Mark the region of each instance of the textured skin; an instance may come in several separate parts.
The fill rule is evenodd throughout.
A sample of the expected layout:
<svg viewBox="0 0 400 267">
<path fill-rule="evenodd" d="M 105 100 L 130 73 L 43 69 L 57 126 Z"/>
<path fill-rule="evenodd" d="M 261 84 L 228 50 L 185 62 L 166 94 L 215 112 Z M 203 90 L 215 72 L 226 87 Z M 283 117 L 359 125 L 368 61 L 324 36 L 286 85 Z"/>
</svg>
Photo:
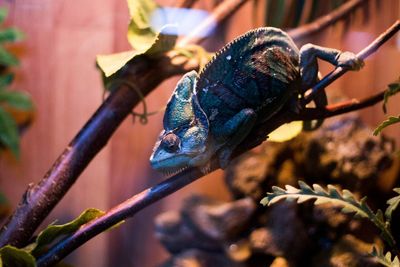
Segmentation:
<svg viewBox="0 0 400 267">
<path fill-rule="evenodd" d="M 206 173 L 209 160 L 214 154 L 218 155 L 221 167 L 226 167 L 232 152 L 256 125 L 269 119 L 283 108 L 291 108 L 295 110 L 298 97 L 318 81 L 318 72 L 317 57 L 336 65 L 340 65 L 354 69 L 359 68 L 362 64 L 353 54 L 348 52 L 342 53 L 338 50 L 307 44 L 299 50 L 289 36 L 279 29 L 267 27 L 250 31 L 234 40 L 220 50 L 198 75 L 195 71 L 185 74 L 178 84 L 167 105 L 163 123 L 165 128 L 161 133 L 150 159 L 153 168 L 168 173 L 172 173 L 190 166 L 200 166 Z M 317 106 L 326 105 L 326 97 L 324 91 L 316 102 Z"/>
</svg>

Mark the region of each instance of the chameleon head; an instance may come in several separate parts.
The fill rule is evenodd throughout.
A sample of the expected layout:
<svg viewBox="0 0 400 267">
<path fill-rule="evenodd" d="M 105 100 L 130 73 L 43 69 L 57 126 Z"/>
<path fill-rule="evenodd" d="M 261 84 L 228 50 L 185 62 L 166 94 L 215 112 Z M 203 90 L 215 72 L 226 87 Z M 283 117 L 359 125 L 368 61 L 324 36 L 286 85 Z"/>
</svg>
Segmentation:
<svg viewBox="0 0 400 267">
<path fill-rule="evenodd" d="M 208 131 L 208 119 L 198 103 L 196 95 L 194 92 L 197 76 L 196 72 L 192 71 L 184 75 L 177 85 L 167 105 L 163 121 L 164 129 L 160 134 L 159 138 L 154 147 L 153 152 L 150 158 L 150 162 L 153 168 L 164 173 L 173 173 L 190 166 L 197 166 L 203 163 L 197 159 L 205 152 L 207 143 Z"/>
</svg>

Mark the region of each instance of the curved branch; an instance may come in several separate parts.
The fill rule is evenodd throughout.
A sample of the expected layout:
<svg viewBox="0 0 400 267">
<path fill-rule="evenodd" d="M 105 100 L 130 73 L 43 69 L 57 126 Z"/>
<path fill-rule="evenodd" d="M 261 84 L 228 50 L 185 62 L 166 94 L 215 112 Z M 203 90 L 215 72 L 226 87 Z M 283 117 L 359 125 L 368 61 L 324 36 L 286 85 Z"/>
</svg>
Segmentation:
<svg viewBox="0 0 400 267">
<path fill-rule="evenodd" d="M 311 35 L 319 32 L 340 20 L 343 19 L 363 4 L 369 1 L 367 0 L 352 0 L 343 4 L 339 7 L 328 14 L 322 17 L 317 19 L 313 22 L 288 31 L 288 33 L 296 42 Z"/>
<path fill-rule="evenodd" d="M 45 176 L 36 186 L 28 188 L 21 201 L 13 214 L 2 228 L 0 235 L 0 247 L 9 244 L 19 247 L 24 246 L 37 228 L 55 206 L 62 198 L 98 152 L 103 148 L 122 121 L 129 115 L 131 111 L 141 100 L 137 93 L 123 84 L 118 90 L 114 90 L 65 149 Z M 138 60 L 121 70 L 119 78 L 124 79 L 137 85 L 145 96 L 164 80 L 173 75 L 180 74 L 192 69 L 198 68 L 198 62 L 183 60 L 176 55 L 169 54 L 154 60 Z M 226 0 L 217 7 L 218 12 L 211 15 L 216 21 L 221 21 L 246 0 Z M 194 42 L 198 40 L 194 37 L 188 37 L 185 42 Z M 205 27 L 200 23 L 199 28 Z"/>
<path fill-rule="evenodd" d="M 110 210 L 105 215 L 94 220 L 83 226 L 71 236 L 57 243 L 46 253 L 41 256 L 37 259 L 38 267 L 42 267 L 49 266 L 56 263 L 75 249 L 97 235 L 121 221 L 136 214 L 139 211 L 158 200 L 178 190 L 184 186 L 203 176 L 203 173 L 196 168 L 190 168 L 153 187 L 138 194 Z M 268 134 L 283 124 L 295 120 L 308 120 L 305 112 L 303 117 L 296 116 L 290 109 L 285 109 L 287 111 L 275 116 L 252 131 L 235 151 L 233 158 L 258 145 L 266 139 Z M 213 171 L 219 168 L 219 163 L 215 156 L 211 161 L 211 166 L 210 170 Z M 389 39 L 382 35 L 377 40 L 387 40 Z M 391 30 L 383 33 L 392 36 Z M 323 82 L 321 88 L 331 83 Z M 365 53 L 366 57 L 371 53 Z M 367 51 L 377 51 L 372 49 Z"/>
</svg>

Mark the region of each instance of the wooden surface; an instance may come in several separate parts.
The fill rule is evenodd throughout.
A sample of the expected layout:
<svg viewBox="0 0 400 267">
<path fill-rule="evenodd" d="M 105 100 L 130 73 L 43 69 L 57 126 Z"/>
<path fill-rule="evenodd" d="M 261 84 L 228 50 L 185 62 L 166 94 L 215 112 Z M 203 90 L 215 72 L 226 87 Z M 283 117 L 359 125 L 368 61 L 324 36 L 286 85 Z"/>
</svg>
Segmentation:
<svg viewBox="0 0 400 267">
<path fill-rule="evenodd" d="M 95 54 L 123 51 L 129 48 L 125 36 L 128 20 L 128 12 L 125 0 L 71 1 L 29 0 L 0 1 L 0 5 L 10 7 L 9 23 L 18 26 L 26 33 L 26 40 L 15 48 L 23 61 L 17 72 L 15 87 L 30 92 L 36 105 L 37 114 L 34 122 L 22 139 L 22 159 L 18 162 L 5 155 L 0 155 L 0 188 L 15 206 L 28 183 L 40 180 L 59 154 L 101 103 L 102 87 L 99 73 L 95 67 Z M 46 223 L 56 220 L 64 222 L 76 216 L 87 207 L 107 209 L 139 191 L 160 181 L 163 177 L 151 170 L 148 160 L 151 150 L 161 128 L 162 112 L 150 118 L 148 125 L 143 125 L 128 118 L 114 135 L 105 149 L 97 156 L 67 195 L 52 213 Z M 120 227 L 92 240 L 70 256 L 67 260 L 77 266 L 153 266 L 168 257 L 155 238 L 153 232 L 153 217 L 162 211 L 179 208 L 185 196 L 195 193 L 207 194 L 222 199 L 228 199 L 229 195 L 223 185 L 222 170 L 205 177 L 177 193 L 143 211 Z M 340 89 L 351 97 L 363 97 L 383 88 L 400 75 L 400 37 L 385 44 L 379 52 L 366 62 L 366 67 L 360 73 L 350 73 L 329 87 L 330 92 Z M 364 25 L 358 17 L 350 26 L 351 32 L 343 37 L 343 25 L 339 24 L 309 41 L 321 45 L 350 50 L 357 52 L 400 16 L 399 1 L 381 1 L 380 11 L 372 9 L 370 22 Z M 244 6 L 225 27 L 225 33 L 213 37 L 213 41 L 207 43 L 207 48 L 216 48 L 254 26 L 250 16 L 253 7 L 250 2 Z M 165 82 L 146 99 L 150 110 L 159 110 L 164 106 L 179 77 Z M 384 118 L 380 105 L 362 112 L 363 118 L 374 127 Z M 390 114 L 400 114 L 399 97 L 398 97 L 389 103 Z M 399 127 L 391 127 L 386 132 L 399 140 Z M 198 8 L 212 8 L 211 0 L 199 3 Z M 331 66 L 323 63 L 321 70 L 325 73 L 331 70 Z M 169 5 L 174 2 L 165 0 Z"/>
</svg>

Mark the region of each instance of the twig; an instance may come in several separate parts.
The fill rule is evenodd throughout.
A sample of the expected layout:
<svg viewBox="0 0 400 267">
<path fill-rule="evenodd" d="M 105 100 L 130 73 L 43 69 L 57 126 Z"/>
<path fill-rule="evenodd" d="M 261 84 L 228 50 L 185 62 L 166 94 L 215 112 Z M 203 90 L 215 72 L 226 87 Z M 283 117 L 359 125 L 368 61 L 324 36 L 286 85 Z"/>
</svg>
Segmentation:
<svg viewBox="0 0 400 267">
<path fill-rule="evenodd" d="M 368 46 L 358 53 L 357 57 L 363 60 L 371 54 L 375 52 L 378 48 L 394 35 L 400 30 L 400 20 L 397 20 L 394 24 L 383 33 Z M 347 70 L 346 68 L 338 67 L 336 69 L 324 77 L 318 84 L 313 87 L 311 93 L 304 99 L 303 106 L 311 102 L 315 96 L 317 92 L 321 90 L 343 75 Z"/>
<path fill-rule="evenodd" d="M 2 228 L 0 235 L 0 247 L 9 244 L 19 247 L 26 244 L 36 229 L 65 194 L 97 153 L 103 148 L 119 125 L 130 113 L 133 108 L 141 101 L 136 92 L 123 85 L 112 93 L 99 108 L 59 157 L 43 179 L 34 188 L 29 188 L 13 214 Z M 149 60 L 135 61 L 135 65 L 127 66 L 119 74 L 121 79 L 127 80 L 137 85 L 145 96 L 166 78 L 198 67 L 199 65 L 182 58 L 179 64 L 179 56 L 173 55 L 174 59 L 170 56 L 161 57 L 156 60 Z M 210 15 L 216 20 L 221 22 L 227 15 L 246 0 L 226 0 L 216 7 L 219 13 Z M 196 37 L 190 37 L 186 39 L 187 43 L 196 41 Z M 198 28 L 204 28 L 203 23 Z"/>
<path fill-rule="evenodd" d="M 328 106 L 324 108 L 310 108 L 304 109 L 300 114 L 299 113 L 297 119 L 294 115 L 293 120 L 312 120 L 323 119 L 350 112 L 362 109 L 376 104 L 383 100 L 386 89 L 384 91 L 360 101 L 351 101 L 344 105 L 332 106 Z"/>
<path fill-rule="evenodd" d="M 295 41 L 298 41 L 313 34 L 317 33 L 335 23 L 340 20 L 344 18 L 350 13 L 352 12 L 360 6 L 369 0 L 352 0 L 343 4 L 339 7 L 328 14 L 318 19 L 313 22 L 294 29 L 287 32 Z"/>
<path fill-rule="evenodd" d="M 46 253 L 41 256 L 37 259 L 38 267 L 51 266 L 88 240 L 119 222 L 127 218 L 132 216 L 142 209 L 162 198 L 174 192 L 204 175 L 196 168 L 190 168 L 153 187 L 138 194 L 112 209 L 103 216 L 96 219 L 83 226 L 71 236 L 61 241 L 55 245 Z M 295 120 L 307 120 L 315 118 L 303 111 L 304 116 L 297 116 L 286 108 L 287 111 L 275 116 L 268 121 L 254 129 L 235 151 L 233 157 L 235 157 L 252 148 L 258 145 L 266 139 L 266 135 L 283 124 Z M 214 157 L 211 161 L 211 166 L 210 170 L 213 171 L 219 168 L 218 160 Z M 389 39 L 381 35 L 377 40 L 387 40 Z M 322 88 L 330 83 L 325 82 L 320 87 Z M 377 101 L 375 96 L 369 102 Z M 372 53 L 364 52 L 366 57 Z M 387 31 L 383 34 L 391 34 L 391 31 Z M 353 110 L 349 107 L 347 112 Z M 381 92 L 378 96 L 382 99 Z M 376 51 L 376 48 L 371 50 L 367 51 Z M 339 111 L 330 111 L 340 113 Z"/>
</svg>

